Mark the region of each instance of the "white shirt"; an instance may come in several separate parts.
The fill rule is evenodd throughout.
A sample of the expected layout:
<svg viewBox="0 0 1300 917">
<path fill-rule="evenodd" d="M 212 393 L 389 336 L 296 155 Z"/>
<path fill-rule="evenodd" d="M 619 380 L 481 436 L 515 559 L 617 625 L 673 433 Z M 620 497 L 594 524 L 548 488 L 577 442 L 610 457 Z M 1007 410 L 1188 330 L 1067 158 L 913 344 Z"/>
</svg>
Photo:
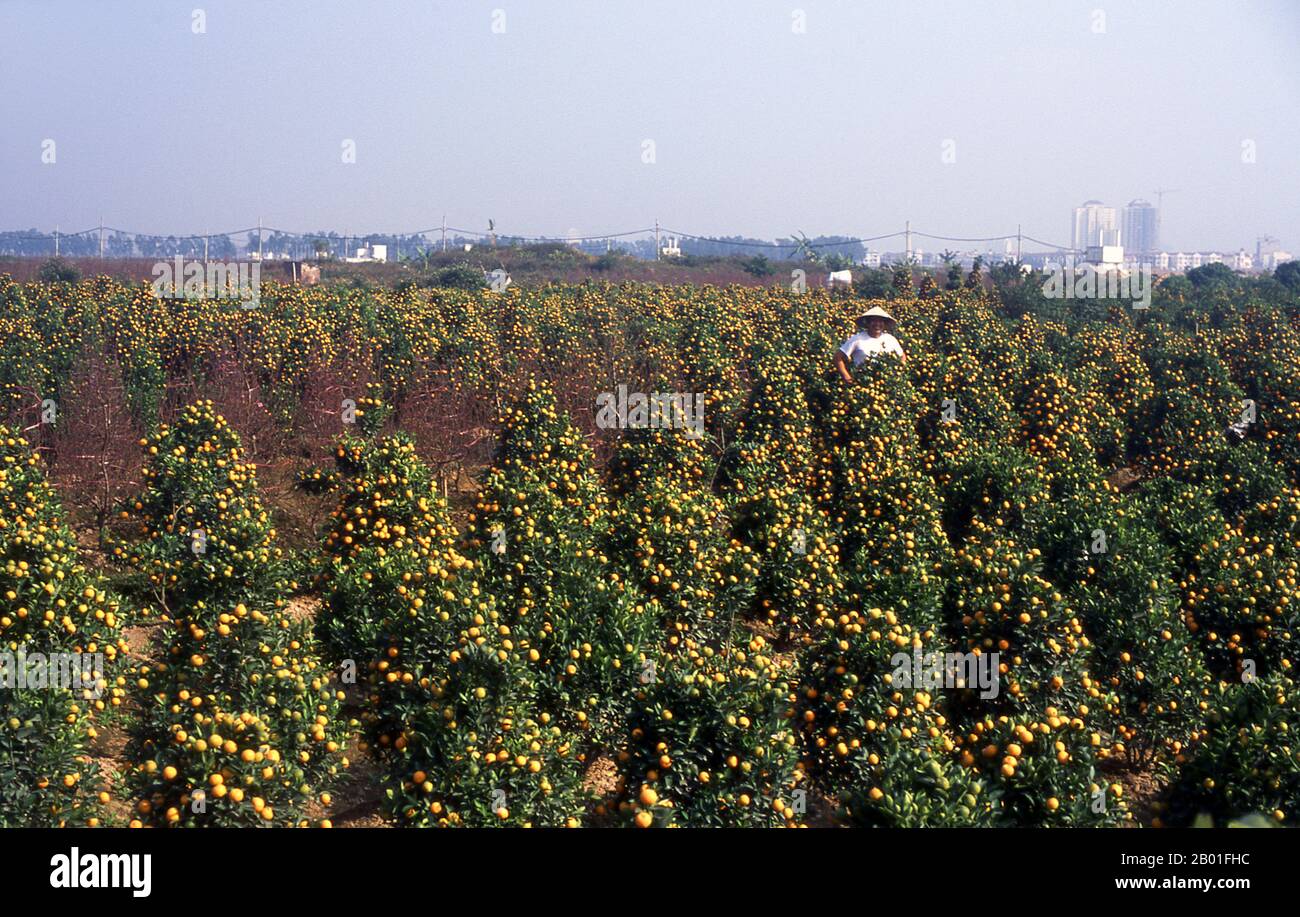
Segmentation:
<svg viewBox="0 0 1300 917">
<path fill-rule="evenodd" d="M 840 350 L 846 357 L 851 359 L 854 366 L 859 366 L 868 358 L 874 358 L 883 354 L 894 354 L 902 357 L 905 353 L 896 338 L 888 332 L 882 332 L 876 338 L 863 331 L 854 334 L 841 346 Z"/>
</svg>

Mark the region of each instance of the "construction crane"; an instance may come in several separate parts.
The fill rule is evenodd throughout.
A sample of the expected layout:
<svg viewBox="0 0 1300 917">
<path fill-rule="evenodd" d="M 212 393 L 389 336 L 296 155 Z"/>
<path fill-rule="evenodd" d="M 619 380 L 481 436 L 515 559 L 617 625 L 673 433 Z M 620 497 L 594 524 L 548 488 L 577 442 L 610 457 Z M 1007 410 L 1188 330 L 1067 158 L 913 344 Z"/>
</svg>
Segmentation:
<svg viewBox="0 0 1300 917">
<path fill-rule="evenodd" d="M 1181 189 L 1172 189 L 1162 188 L 1160 189 L 1154 189 L 1153 193 L 1157 196 L 1157 208 L 1158 210 L 1162 208 L 1163 195 L 1166 193 L 1174 193 L 1179 191 Z"/>
<path fill-rule="evenodd" d="M 1163 219 L 1163 195 L 1167 193 L 1176 193 L 1181 189 L 1158 188 L 1153 191 L 1157 198 L 1156 238 L 1163 243 L 1164 240 L 1160 238 L 1161 234 Z"/>
</svg>

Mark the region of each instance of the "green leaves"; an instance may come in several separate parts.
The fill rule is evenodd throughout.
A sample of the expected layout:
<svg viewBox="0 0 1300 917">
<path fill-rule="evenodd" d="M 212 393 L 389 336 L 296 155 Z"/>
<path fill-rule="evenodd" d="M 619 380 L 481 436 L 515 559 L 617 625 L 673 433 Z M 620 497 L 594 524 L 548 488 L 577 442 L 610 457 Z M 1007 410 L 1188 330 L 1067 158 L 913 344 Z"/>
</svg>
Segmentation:
<svg viewBox="0 0 1300 917">
<path fill-rule="evenodd" d="M 84 825 L 99 815 L 99 773 L 84 760 L 97 716 L 122 695 L 114 684 L 125 643 L 120 637 L 122 611 L 99 579 L 88 572 L 79 559 L 75 537 L 63 519 L 62 507 L 38 459 L 21 436 L 0 424 L 0 650 L 6 654 L 6 684 L 0 688 L 0 826 L 33 826 Z M 101 653 L 103 684 L 80 687 L 45 678 L 39 687 L 17 681 L 17 666 L 72 653 Z"/>
</svg>

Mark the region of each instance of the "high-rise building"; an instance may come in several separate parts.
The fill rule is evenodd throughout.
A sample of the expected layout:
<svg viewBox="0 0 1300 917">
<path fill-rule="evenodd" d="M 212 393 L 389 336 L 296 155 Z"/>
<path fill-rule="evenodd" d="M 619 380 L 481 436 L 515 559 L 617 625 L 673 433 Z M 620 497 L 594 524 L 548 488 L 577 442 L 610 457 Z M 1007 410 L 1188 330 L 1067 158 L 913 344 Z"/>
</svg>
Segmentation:
<svg viewBox="0 0 1300 917">
<path fill-rule="evenodd" d="M 1150 254 L 1159 250 L 1159 210 L 1153 205 L 1144 199 L 1135 199 L 1124 208 L 1122 226 L 1123 243 L 1126 251 L 1140 255 Z"/>
<path fill-rule="evenodd" d="M 1098 200 L 1089 200 L 1073 211 L 1073 226 L 1071 247 L 1077 250 L 1086 250 L 1089 246 L 1104 245 L 1119 245 L 1120 241 L 1115 208 L 1107 206 Z"/>
</svg>

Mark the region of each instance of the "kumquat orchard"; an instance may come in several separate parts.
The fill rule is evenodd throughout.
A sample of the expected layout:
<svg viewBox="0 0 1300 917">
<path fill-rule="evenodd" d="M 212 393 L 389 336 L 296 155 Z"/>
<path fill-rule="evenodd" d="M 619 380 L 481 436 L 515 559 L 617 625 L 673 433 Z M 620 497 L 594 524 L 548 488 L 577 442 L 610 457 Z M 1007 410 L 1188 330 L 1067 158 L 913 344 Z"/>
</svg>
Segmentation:
<svg viewBox="0 0 1300 917">
<path fill-rule="evenodd" d="M 1288 900 L 1300 813 L 1300 346 L 1300 9 L 1294 0 L 1035 0 L 1034 4 L 888 0 L 577 2 L 0 0 L 0 525 L 0 873 L 18 897 L 149 899 L 259 909 L 447 907 L 445 890 L 515 908 L 578 886 L 592 906 L 658 906 L 667 882 L 771 908 L 775 891 L 877 889 L 933 910 L 995 888 L 999 908 L 1155 888 L 1213 893 L 1219 910 L 1242 888 Z"/>
<path fill-rule="evenodd" d="M 1300 559 L 1300 301 L 1295 290 L 1236 281 L 1156 281 L 1148 308 L 1090 300 L 1023 305 L 1005 284 L 896 271 L 883 291 L 598 282 L 488 288 L 262 283 L 259 301 L 153 296 L 146 282 L 0 280 L 0 826 L 975 827 L 1290 825 L 1300 818 L 1300 692 L 1296 680 Z M 28 659 L 96 658 L 70 681 L 34 679 Z"/>
</svg>

